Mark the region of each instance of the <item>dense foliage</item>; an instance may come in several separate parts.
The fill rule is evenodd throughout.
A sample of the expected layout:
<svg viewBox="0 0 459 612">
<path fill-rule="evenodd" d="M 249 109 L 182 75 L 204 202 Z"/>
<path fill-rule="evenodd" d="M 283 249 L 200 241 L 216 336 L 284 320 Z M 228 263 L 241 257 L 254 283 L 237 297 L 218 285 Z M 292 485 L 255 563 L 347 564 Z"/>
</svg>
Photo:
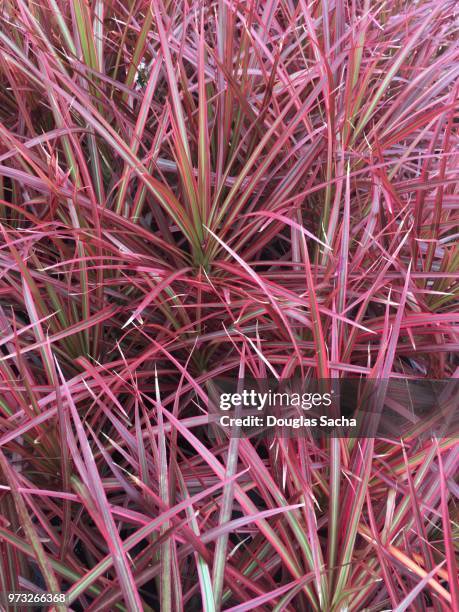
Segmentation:
<svg viewBox="0 0 459 612">
<path fill-rule="evenodd" d="M 458 378 L 459 269 L 458 74 L 457 3 L 447 0 L 274 0 L 237 2 L 233 0 L 3 0 L 0 11 L 0 591 L 67 591 L 72 610 L 428 610 L 458 610 L 456 476 L 459 448 L 454 437 L 435 439 L 414 434 L 402 440 L 281 438 L 269 442 L 210 437 L 205 424 L 214 382 L 220 376 L 288 377 L 295 373 L 316 378 L 357 377 Z"/>
</svg>

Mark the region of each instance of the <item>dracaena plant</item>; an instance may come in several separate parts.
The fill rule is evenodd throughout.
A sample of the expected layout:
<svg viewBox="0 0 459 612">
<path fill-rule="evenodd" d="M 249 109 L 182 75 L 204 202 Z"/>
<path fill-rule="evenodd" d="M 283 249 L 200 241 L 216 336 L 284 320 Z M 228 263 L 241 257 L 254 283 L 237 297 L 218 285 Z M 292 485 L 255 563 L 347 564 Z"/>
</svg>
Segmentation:
<svg viewBox="0 0 459 612">
<path fill-rule="evenodd" d="M 323 1 L 145 0 L 3 0 L 0 13 L 0 592 L 66 592 L 71 610 L 315 610 L 459 610 L 456 512 L 458 448 L 453 434 L 436 439 L 414 431 L 401 440 L 304 437 L 255 440 L 208 434 L 207 418 L 218 377 L 288 378 L 449 379 L 458 377 L 459 210 L 457 5 L 454 1 L 350 0 Z"/>
</svg>

